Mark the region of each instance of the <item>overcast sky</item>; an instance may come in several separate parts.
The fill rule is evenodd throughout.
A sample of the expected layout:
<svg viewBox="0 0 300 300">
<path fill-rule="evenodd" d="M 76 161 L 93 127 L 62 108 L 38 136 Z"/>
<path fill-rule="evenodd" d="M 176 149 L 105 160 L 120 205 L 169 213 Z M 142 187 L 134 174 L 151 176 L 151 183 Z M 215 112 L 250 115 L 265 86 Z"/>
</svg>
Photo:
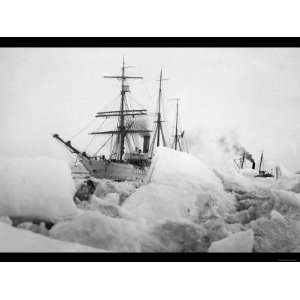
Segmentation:
<svg viewBox="0 0 300 300">
<path fill-rule="evenodd" d="M 123 55 L 127 64 L 137 66 L 128 70 L 129 74 L 144 76 L 144 80 L 131 82 L 132 99 L 152 111 L 157 98 L 159 73 L 162 66 L 165 75 L 169 80 L 164 83 L 164 93 L 165 99 L 177 97 L 181 98 L 181 112 L 183 124 L 187 131 L 196 128 L 218 135 L 234 130 L 242 143 L 256 158 L 263 149 L 267 157 L 276 161 L 280 161 L 293 171 L 300 170 L 300 48 L 180 48 L 10 48 L 1 48 L 0 53 L 0 86 L 1 108 L 0 115 L 1 135 L 0 154 L 29 155 L 49 154 L 53 149 L 49 137 L 51 133 L 57 132 L 66 138 L 71 137 L 92 120 L 96 112 L 106 107 L 119 95 L 119 82 L 102 78 L 103 75 L 119 74 Z M 74 143 L 86 144 L 87 136 L 74 139 Z M 167 110 L 173 113 L 174 103 L 167 102 Z M 94 128 L 99 125 L 96 120 Z"/>
</svg>

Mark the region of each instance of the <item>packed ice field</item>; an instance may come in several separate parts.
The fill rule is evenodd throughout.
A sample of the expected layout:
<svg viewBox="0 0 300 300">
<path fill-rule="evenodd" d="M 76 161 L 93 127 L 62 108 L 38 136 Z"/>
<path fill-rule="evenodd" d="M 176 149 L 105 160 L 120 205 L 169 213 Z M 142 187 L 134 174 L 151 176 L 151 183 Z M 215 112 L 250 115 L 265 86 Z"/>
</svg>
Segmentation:
<svg viewBox="0 0 300 300">
<path fill-rule="evenodd" d="M 64 161 L 46 157 L 2 159 L 0 165 L 1 180 L 0 215 L 0 252 L 7 252 L 300 252 L 300 176 L 284 170 L 281 177 L 277 180 L 273 178 L 255 178 L 251 170 L 238 170 L 231 164 L 215 166 L 206 164 L 200 157 L 166 148 L 158 148 L 147 176 L 143 183 L 131 182 L 115 182 L 110 180 L 91 178 L 96 184 L 95 192 L 88 200 L 75 205 L 73 198 L 76 191 L 85 180 L 85 175 L 72 176 L 71 167 Z"/>
</svg>

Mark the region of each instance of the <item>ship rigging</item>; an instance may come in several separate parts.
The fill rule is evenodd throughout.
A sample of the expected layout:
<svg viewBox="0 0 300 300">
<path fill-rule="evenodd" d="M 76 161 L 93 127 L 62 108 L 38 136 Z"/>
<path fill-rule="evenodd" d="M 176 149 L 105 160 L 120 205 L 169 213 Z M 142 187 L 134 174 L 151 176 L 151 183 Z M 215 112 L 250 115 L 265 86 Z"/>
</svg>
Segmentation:
<svg viewBox="0 0 300 300">
<path fill-rule="evenodd" d="M 166 133 L 166 126 L 162 108 L 163 108 L 162 83 L 168 79 L 164 78 L 162 70 L 160 71 L 157 107 L 157 111 L 155 115 L 153 133 L 151 143 L 150 140 L 152 130 L 148 129 L 148 125 L 141 126 L 141 120 L 147 118 L 148 114 L 147 109 L 133 109 L 129 104 L 127 95 L 131 92 L 128 82 L 130 80 L 140 80 L 144 78 L 140 76 L 130 76 L 126 74 L 126 69 L 131 66 L 126 66 L 123 58 L 122 66 L 120 75 L 103 76 L 107 79 L 116 79 L 121 82 L 120 93 L 120 101 L 118 109 L 97 112 L 94 117 L 104 119 L 103 122 L 108 119 L 117 119 L 116 125 L 110 130 L 100 130 L 100 128 L 88 134 L 93 136 L 89 144 L 93 141 L 94 137 L 102 135 L 108 135 L 108 137 L 93 155 L 85 151 L 81 151 L 72 145 L 70 141 L 63 140 L 57 133 L 52 136 L 65 146 L 72 153 L 76 154 L 78 159 L 87 170 L 91 176 L 98 178 L 106 178 L 120 181 L 125 180 L 143 180 L 149 168 L 152 158 L 155 154 L 155 149 L 160 146 L 169 147 L 169 137 Z M 176 150 L 183 151 L 183 146 L 182 142 L 184 131 L 180 132 L 178 123 L 179 115 L 177 98 L 176 125 L 175 135 L 172 148 Z M 107 145 L 110 140 L 111 144 L 108 159 L 103 154 L 99 155 L 100 151 Z"/>
<path fill-rule="evenodd" d="M 168 79 L 164 78 L 163 79 L 162 69 L 161 69 L 159 81 L 159 89 L 157 105 L 157 114 L 156 119 L 154 122 L 155 126 L 154 127 L 154 132 L 149 152 L 151 158 L 153 157 L 155 148 L 161 146 L 167 147 L 168 146 L 167 139 L 166 141 L 163 125 L 164 121 L 165 122 L 162 117 L 162 82 Z"/>
<path fill-rule="evenodd" d="M 118 124 L 116 130 L 104 131 L 98 131 L 89 133 L 92 135 L 97 135 L 102 134 L 116 136 L 116 138 L 110 158 L 116 161 L 122 162 L 124 157 L 125 149 L 125 141 L 129 151 L 132 152 L 134 147 L 130 137 L 133 134 L 145 134 L 145 136 L 150 136 L 151 130 L 139 129 L 134 129 L 135 120 L 134 120 L 136 116 L 147 116 L 147 109 L 128 109 L 128 106 L 126 94 L 130 92 L 130 88 L 126 81 L 132 79 L 143 79 L 143 77 L 135 76 L 127 76 L 125 73 L 125 69 L 129 66 L 125 66 L 124 60 L 123 58 L 122 73 L 120 76 L 104 76 L 104 78 L 114 79 L 121 80 L 121 95 L 120 110 L 101 112 L 96 113 L 96 118 L 109 118 L 118 117 Z M 148 147 L 144 147 L 145 152 L 148 152 Z"/>
<path fill-rule="evenodd" d="M 173 99 L 168 99 L 171 101 L 176 101 L 176 106 L 175 123 L 175 127 L 174 138 L 171 145 L 171 148 L 177 151 L 183 151 L 185 150 L 183 149 L 188 147 L 184 147 L 183 142 L 184 132 L 185 134 L 184 130 L 181 131 L 179 127 L 179 103 L 180 99 L 179 98 L 175 98 Z"/>
<path fill-rule="evenodd" d="M 140 76 L 128 76 L 125 71 L 130 66 L 126 66 L 123 57 L 123 61 L 120 75 L 104 76 L 104 78 L 121 80 L 120 105 L 118 110 L 114 110 L 98 112 L 95 117 L 107 119 L 110 118 L 117 118 L 117 126 L 112 130 L 91 132 L 90 134 L 94 136 L 99 135 L 111 135 L 99 149 L 94 156 L 80 151 L 71 144 L 71 141 L 64 141 L 57 133 L 52 136 L 66 146 L 71 152 L 76 154 L 83 165 L 91 175 L 97 178 L 104 178 L 116 180 L 136 180 L 143 179 L 151 162 L 148 154 L 149 150 L 149 143 L 151 130 L 147 129 L 136 128 L 138 117 L 147 116 L 147 109 L 132 109 L 128 107 L 127 94 L 130 93 L 130 88 L 127 82 L 130 80 L 138 80 L 144 78 Z M 111 149 L 108 160 L 104 155 L 96 155 L 109 140 L 114 138 Z M 136 146 L 135 142 L 134 135 L 138 135 L 143 137 L 143 151 Z"/>
</svg>

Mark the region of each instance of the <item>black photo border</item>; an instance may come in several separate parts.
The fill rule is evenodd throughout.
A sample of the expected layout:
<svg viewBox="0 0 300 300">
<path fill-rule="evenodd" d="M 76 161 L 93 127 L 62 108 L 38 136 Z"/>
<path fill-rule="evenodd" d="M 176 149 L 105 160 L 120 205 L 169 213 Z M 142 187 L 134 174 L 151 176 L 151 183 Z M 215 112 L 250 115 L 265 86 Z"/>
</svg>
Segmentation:
<svg viewBox="0 0 300 300">
<path fill-rule="evenodd" d="M 281 47 L 300 47 L 300 37 L 0 37 L 0 47 L 105 47 L 146 47 L 169 48 L 214 47 L 272 47 L 276 48 Z M 46 261 L 71 262 L 87 262 L 91 261 L 112 262 L 146 262 L 150 261 L 165 262 L 295 262 L 300 260 L 300 253 L 119 253 L 32 253 L 2 253 L 0 255 L 0 262 L 42 262 Z"/>
</svg>

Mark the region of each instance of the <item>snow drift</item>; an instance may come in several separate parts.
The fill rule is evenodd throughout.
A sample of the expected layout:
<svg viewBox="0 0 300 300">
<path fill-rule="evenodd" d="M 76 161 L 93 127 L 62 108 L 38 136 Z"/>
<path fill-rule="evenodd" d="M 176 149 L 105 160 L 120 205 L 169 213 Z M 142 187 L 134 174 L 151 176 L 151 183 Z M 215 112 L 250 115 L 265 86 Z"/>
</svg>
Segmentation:
<svg viewBox="0 0 300 300">
<path fill-rule="evenodd" d="M 97 249 L 77 244 L 55 240 L 25 230 L 15 228 L 1 222 L 0 223 L 0 252 L 102 252 L 101 249 Z"/>
<path fill-rule="evenodd" d="M 100 198 L 109 197 L 108 195 L 113 193 L 119 195 L 119 197 L 118 204 L 122 204 L 125 199 L 136 190 L 138 184 L 134 182 L 115 182 L 111 180 L 106 179 L 102 179 L 100 180 L 95 178 L 91 179 L 97 184 L 96 189 L 94 193 L 95 196 Z M 112 198 L 112 195 L 109 196 Z"/>
<path fill-rule="evenodd" d="M 193 155 L 183 152 L 176 151 L 172 149 L 163 147 L 159 147 L 154 157 L 147 177 L 145 181 L 148 182 L 163 184 L 186 190 L 197 190 L 213 192 L 223 192 L 223 187 L 221 182 L 209 167 L 208 167 Z"/>
<path fill-rule="evenodd" d="M 137 223 L 128 220 L 109 217 L 97 211 L 86 211 L 76 218 L 56 224 L 50 231 L 50 236 L 60 240 L 69 241 L 115 252 L 117 251 L 126 252 L 134 252 L 141 251 L 141 244 L 139 238 L 140 234 L 141 234 Z"/>
<path fill-rule="evenodd" d="M 250 229 L 250 230 L 238 232 L 218 241 L 213 242 L 210 247 L 209 246 L 208 252 L 252 252 L 253 248 L 254 240 L 254 234 L 253 230 Z"/>
<path fill-rule="evenodd" d="M 299 184 L 299 176 L 282 176 L 278 181 L 273 178 L 255 178 L 251 172 L 240 172 L 226 165 L 212 169 L 192 155 L 167 148 L 158 148 L 145 181 L 142 185 L 130 182 L 114 182 L 110 180 L 91 178 L 96 184 L 96 190 L 89 200 L 82 202 L 75 206 L 72 197 L 75 190 L 69 167 L 63 162 L 46 158 L 32 159 L 0 160 L 0 170 L 3 178 L 1 182 L 0 217 L 1 227 L 6 226 L 0 237 L 0 250 L 9 251 L 89 251 L 79 245 L 96 248 L 100 251 L 125 252 L 254 252 L 300 251 L 300 194 L 296 192 Z M 32 216 L 38 219 L 54 219 L 54 226 L 50 229 L 40 224 L 30 223 L 24 217 L 24 222 L 16 225 L 26 231 L 7 226 L 15 223 L 16 217 Z M 47 238 L 29 232 L 44 234 Z M 36 248 L 30 244 L 36 244 Z"/>
<path fill-rule="evenodd" d="M 230 194 L 226 194 L 223 187 L 222 182 L 211 169 L 210 169 L 198 159 L 190 154 L 162 147 L 158 148 L 145 181 L 147 184 L 141 187 L 126 200 L 123 206 L 128 210 L 135 214 L 137 218 L 142 218 L 149 222 L 158 221 L 168 219 L 180 220 L 182 219 L 198 217 L 199 209 L 206 205 L 212 206 L 216 206 L 224 212 L 231 209 L 233 205 L 233 199 Z"/>
<path fill-rule="evenodd" d="M 0 201 L 0 216 L 23 216 L 34 217 L 44 219 L 58 219 L 72 216 L 76 214 L 78 210 L 74 204 L 72 199 L 75 189 L 70 169 L 66 163 L 62 161 L 43 157 L 37 158 L 0 158 L 0 172 L 1 176 L 0 187 L 1 194 Z"/>
<path fill-rule="evenodd" d="M 191 209 L 196 200 L 195 195 L 194 195 L 171 186 L 160 184 L 150 183 L 141 187 L 126 200 L 123 206 L 125 209 L 133 213 L 137 219 L 144 220 L 151 224 L 158 221 L 166 219 L 179 220 L 189 217 Z"/>
</svg>

